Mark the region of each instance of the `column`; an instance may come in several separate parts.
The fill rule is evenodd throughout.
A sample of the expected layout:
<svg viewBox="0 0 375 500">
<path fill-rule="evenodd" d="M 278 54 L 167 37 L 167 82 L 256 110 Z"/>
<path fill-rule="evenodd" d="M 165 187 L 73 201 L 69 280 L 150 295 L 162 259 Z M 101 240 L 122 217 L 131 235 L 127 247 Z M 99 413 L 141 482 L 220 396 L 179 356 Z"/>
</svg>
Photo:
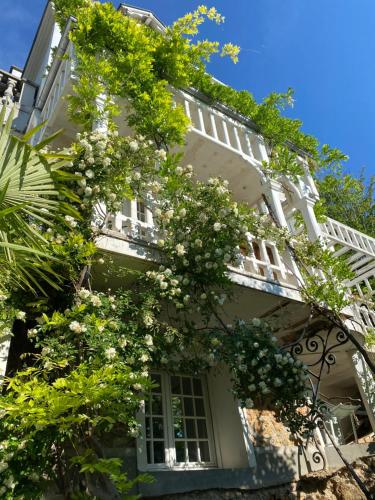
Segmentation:
<svg viewBox="0 0 375 500">
<path fill-rule="evenodd" d="M 357 350 L 356 352 L 349 354 L 354 371 L 355 378 L 370 422 L 373 430 L 375 433 L 375 380 L 374 376 L 360 353 Z"/>
<path fill-rule="evenodd" d="M 267 179 L 264 185 L 264 192 L 270 204 L 276 218 L 281 227 L 289 228 L 287 222 L 282 205 L 281 199 L 281 195 L 283 191 L 282 185 L 277 181 L 273 179 Z M 287 262 L 289 268 L 293 273 L 296 277 L 301 284 L 303 281 L 302 277 L 297 265 L 289 251 L 287 255 L 289 262 Z"/>
<path fill-rule="evenodd" d="M 300 210 L 303 216 L 305 222 L 308 235 L 310 240 L 314 241 L 318 239 L 322 236 L 322 232 L 319 223 L 317 222 L 314 210 L 315 201 L 310 198 L 304 197 L 298 202 L 297 206 Z"/>
</svg>

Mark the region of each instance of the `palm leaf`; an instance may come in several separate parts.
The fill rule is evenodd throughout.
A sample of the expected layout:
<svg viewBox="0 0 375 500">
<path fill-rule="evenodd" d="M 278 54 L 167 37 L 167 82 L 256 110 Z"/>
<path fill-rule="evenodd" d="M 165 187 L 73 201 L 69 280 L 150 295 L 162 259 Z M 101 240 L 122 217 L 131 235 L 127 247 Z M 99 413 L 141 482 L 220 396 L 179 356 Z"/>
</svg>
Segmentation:
<svg viewBox="0 0 375 500">
<path fill-rule="evenodd" d="M 56 287 L 59 279 L 50 264 L 54 259 L 47 253 L 48 243 L 43 237 L 39 230 L 41 226 L 52 225 L 60 215 L 60 211 L 63 206 L 57 198 L 60 193 L 59 184 L 64 178 L 64 174 L 61 170 L 72 159 L 65 153 L 60 154 L 56 153 L 43 154 L 41 150 L 55 138 L 56 133 L 45 139 L 35 146 L 30 145 L 27 141 L 42 127 L 37 127 L 20 138 L 11 134 L 11 126 L 13 118 L 13 112 L 5 121 L 5 105 L 0 112 L 0 264 L 6 277 L 10 283 L 33 290 L 43 290 L 41 283 L 45 282 Z M 70 192 L 64 185 L 64 193 Z M 70 175 L 65 177 L 70 180 Z"/>
</svg>

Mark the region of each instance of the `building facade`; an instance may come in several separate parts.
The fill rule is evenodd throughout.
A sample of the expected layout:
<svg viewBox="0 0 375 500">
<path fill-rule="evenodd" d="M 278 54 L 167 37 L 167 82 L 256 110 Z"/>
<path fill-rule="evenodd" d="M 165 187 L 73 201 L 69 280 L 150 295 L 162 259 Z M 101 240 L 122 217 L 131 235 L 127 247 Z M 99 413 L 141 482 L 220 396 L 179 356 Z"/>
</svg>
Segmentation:
<svg viewBox="0 0 375 500">
<path fill-rule="evenodd" d="M 202 377 L 156 371 L 153 375 L 159 386 L 147 399 L 139 416 L 143 436 L 133 443 L 117 435 L 110 449 L 125 459 L 131 472 L 148 471 L 156 477 L 157 482 L 138 486 L 145 496 L 214 488 L 235 488 L 254 489 L 284 483 L 310 471 L 321 469 L 323 465 L 342 465 L 329 437 L 318 430 L 316 439 L 305 448 L 295 442 L 269 409 L 243 410 L 233 398 L 229 373 L 225 366 L 218 366 Z M 245 202 L 267 216 L 271 210 L 279 225 L 297 233 L 295 214 L 302 214 L 310 240 L 322 238 L 335 254 L 345 255 L 356 277 L 346 286 L 357 291 L 358 300 L 344 311 L 347 325 L 362 344 L 365 329 L 375 327 L 375 315 L 368 300 L 368 293 L 374 293 L 375 265 L 375 240 L 331 218 L 321 225 L 315 218 L 314 207 L 319 195 L 303 152 L 298 156 L 305 173 L 296 183 L 287 178 L 269 179 L 263 172 L 262 162 L 269 160 L 267 143 L 251 121 L 220 104 L 209 104 L 205 96 L 193 89 L 175 90 L 175 102 L 181 104 L 192 123 L 184 150 L 183 163 L 193 164 L 201 181 L 217 175 L 227 179 L 236 200 Z M 62 33 L 55 22 L 52 4 L 48 2 L 23 71 L 13 68 L 8 72 L 0 70 L 0 96 L 9 109 L 15 109 L 14 131 L 21 134 L 45 122 L 34 140 L 38 141 L 56 130 L 64 129 L 54 142 L 54 147 L 68 147 L 74 140 L 78 129 L 68 118 L 66 96 L 71 93 L 74 80 L 74 49 L 68 36 L 75 19 L 71 17 Z M 316 320 L 310 326 L 323 342 L 315 350 L 305 343 L 298 357 L 310 366 L 327 351 L 334 355 L 334 363 L 326 366 L 320 382 L 320 397 L 331 407 L 333 416 L 327 423 L 335 442 L 349 460 L 374 452 L 375 413 L 374 380 L 361 355 L 350 342 L 337 342 L 337 331 L 329 331 Z M 308 309 L 301 296 L 298 283 L 302 279 L 296 262 L 288 251 L 280 252 L 272 241 L 249 239 L 241 265 L 228 269 L 234 285 L 234 298 L 226 307 L 228 322 L 245 312 L 248 317 L 274 317 L 282 325 L 277 332 L 278 340 L 285 344 L 296 338 L 308 321 Z M 155 244 L 157 233 L 151 212 L 140 199 L 123 202 L 122 210 L 109 216 L 98 240 L 98 247 L 126 266 L 137 268 L 157 259 Z M 163 30 L 163 25 L 152 13 L 121 4 L 121 12 L 157 30 Z M 10 340 L 3 343 L 1 354 L 2 376 L 6 371 Z M 119 121 L 119 134 L 132 134 L 124 121 Z M 99 270 L 94 278 L 96 287 L 104 286 Z M 121 284 L 113 277 L 112 289 Z M 271 205 L 265 203 L 264 194 Z"/>
</svg>

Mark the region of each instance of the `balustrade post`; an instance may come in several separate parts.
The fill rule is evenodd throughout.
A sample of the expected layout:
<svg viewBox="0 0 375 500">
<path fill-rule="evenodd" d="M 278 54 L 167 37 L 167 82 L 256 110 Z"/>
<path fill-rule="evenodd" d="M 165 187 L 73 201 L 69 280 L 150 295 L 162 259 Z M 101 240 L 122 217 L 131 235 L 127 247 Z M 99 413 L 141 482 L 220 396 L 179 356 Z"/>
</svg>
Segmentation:
<svg viewBox="0 0 375 500">
<path fill-rule="evenodd" d="M 5 91 L 4 90 L 4 95 L 2 100 L 5 105 L 7 106 L 12 105 L 14 101 L 14 97 L 15 87 L 18 81 L 11 78 L 8 78 L 7 87 Z"/>
</svg>

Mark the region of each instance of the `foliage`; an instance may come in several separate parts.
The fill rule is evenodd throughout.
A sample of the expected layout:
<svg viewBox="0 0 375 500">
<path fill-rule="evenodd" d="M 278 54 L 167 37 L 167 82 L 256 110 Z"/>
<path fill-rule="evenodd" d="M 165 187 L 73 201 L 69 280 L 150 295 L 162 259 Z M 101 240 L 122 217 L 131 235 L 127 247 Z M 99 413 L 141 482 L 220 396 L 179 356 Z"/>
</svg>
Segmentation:
<svg viewBox="0 0 375 500">
<path fill-rule="evenodd" d="M 8 381 L 5 395 L 0 401 L 0 408 L 2 412 L 0 466 L 3 471 L 0 482 L 2 489 L 6 488 L 9 496 L 4 494 L 3 498 L 19 498 L 23 495 L 31 495 L 35 498 L 42 493 L 47 481 L 55 480 L 58 484 L 65 478 L 71 477 L 65 489 L 72 495 L 80 491 L 78 468 L 73 474 L 67 473 L 75 463 L 86 476 L 86 487 L 92 486 L 92 475 L 99 472 L 113 481 L 119 491 L 125 493 L 134 485 L 125 478 L 119 466 L 119 460 L 106 459 L 99 438 L 119 428 L 124 435 L 136 436 L 140 430 L 134 417 L 143 393 L 149 386 L 147 364 L 153 347 L 152 338 L 145 325 L 136 332 L 136 313 L 142 318 L 147 312 L 147 300 L 133 309 L 133 320 L 123 317 L 124 311 L 128 311 L 129 296 L 125 293 L 116 297 L 107 293 L 94 294 L 85 289 L 80 289 L 71 308 L 63 313 L 55 312 L 50 316 L 44 314 L 36 327 L 29 329 L 28 335 L 38 349 L 33 367 L 20 372 Z M 130 363 L 130 350 L 134 361 Z"/>
<path fill-rule="evenodd" d="M 326 214 L 330 217 L 341 222 L 370 236 L 375 237 L 375 178 L 373 175 L 367 183 L 364 171 L 358 178 L 349 174 L 345 174 L 341 166 L 333 166 L 321 172 L 317 179 L 317 183 L 320 195 L 324 203 Z"/>
<path fill-rule="evenodd" d="M 11 126 L 13 118 L 13 113 L 4 121 L 6 108 L 4 104 L 0 113 L 0 259 L 2 270 L 0 281 L 0 290 L 6 294 L 8 289 L 13 286 L 26 288 L 34 291 L 43 289 L 43 282 L 56 287 L 58 278 L 51 266 L 52 255 L 46 251 L 46 243 L 40 227 L 53 225 L 59 216 L 57 210 L 66 210 L 57 199 L 59 193 L 69 194 L 59 183 L 62 174 L 61 169 L 68 165 L 70 158 L 63 154 L 48 154 L 42 152 L 42 148 L 51 141 L 53 137 L 48 138 L 38 145 L 30 146 L 27 142 L 38 130 L 32 130 L 24 138 L 19 138 L 11 134 Z"/>
</svg>

